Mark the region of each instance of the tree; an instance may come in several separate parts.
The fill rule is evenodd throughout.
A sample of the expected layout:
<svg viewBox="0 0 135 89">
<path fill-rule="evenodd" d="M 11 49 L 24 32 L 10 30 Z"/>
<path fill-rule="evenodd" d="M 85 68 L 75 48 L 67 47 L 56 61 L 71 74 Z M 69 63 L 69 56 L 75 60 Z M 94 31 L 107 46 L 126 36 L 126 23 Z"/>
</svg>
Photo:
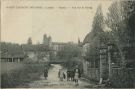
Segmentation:
<svg viewBox="0 0 135 89">
<path fill-rule="evenodd" d="M 81 51 L 79 47 L 77 45 L 71 44 L 69 44 L 65 46 L 64 49 L 63 49 L 59 51 L 58 50 L 57 57 L 63 60 L 68 60 L 74 58 L 72 57 L 77 57 L 81 55 Z"/>
<path fill-rule="evenodd" d="M 104 21 L 104 17 L 102 11 L 102 9 L 101 4 L 97 9 L 96 14 L 95 14 L 92 26 L 92 31 L 91 31 L 94 37 L 97 35 L 101 34 L 103 31 Z"/>
<path fill-rule="evenodd" d="M 88 48 L 88 52 L 86 54 L 86 59 L 89 61 L 99 59 L 99 52 L 100 42 L 101 44 L 100 39 L 104 39 L 105 34 L 104 36 L 105 32 L 103 31 L 104 25 L 104 17 L 102 11 L 101 4 L 97 9 L 96 14 L 95 14 L 92 26 L 92 30 L 89 34 L 89 36 L 87 40 L 91 40 L 89 41 L 90 43 L 90 47 Z"/>
<path fill-rule="evenodd" d="M 29 37 L 27 43 L 28 44 L 32 45 L 30 44 L 32 44 L 32 40 L 31 37 Z"/>
<path fill-rule="evenodd" d="M 112 4 L 109 8 L 109 13 L 107 15 L 106 24 L 107 24 L 110 29 L 111 27 L 111 35 L 110 35 L 112 40 L 114 40 L 114 42 L 117 46 L 120 53 L 121 59 L 122 57 L 122 63 L 123 61 L 122 65 L 125 66 L 125 55 L 123 50 L 123 46 L 124 47 L 130 44 L 130 40 L 133 39 L 134 39 L 134 28 L 133 24 L 134 23 L 134 19 L 133 19 L 130 21 L 131 17 L 135 18 L 134 17 L 134 11 L 133 7 L 135 7 L 133 3 L 135 3 L 135 2 L 131 1 L 119 1 L 121 2 L 116 2 L 112 3 Z M 131 9 L 132 6 L 132 11 Z M 129 22 L 132 22 L 133 23 L 131 23 Z M 129 25 L 129 24 L 129 23 L 131 24 Z M 132 25 L 131 27 L 130 25 Z"/>
<path fill-rule="evenodd" d="M 66 62 L 65 63 L 66 65 L 64 66 L 70 69 L 72 69 L 77 65 L 79 65 L 81 68 L 80 64 L 82 63 L 80 62 L 81 56 L 80 58 L 81 54 L 81 48 L 76 44 L 70 44 L 70 43 L 66 45 L 63 49 L 58 51 L 57 54 L 58 59 Z"/>
</svg>

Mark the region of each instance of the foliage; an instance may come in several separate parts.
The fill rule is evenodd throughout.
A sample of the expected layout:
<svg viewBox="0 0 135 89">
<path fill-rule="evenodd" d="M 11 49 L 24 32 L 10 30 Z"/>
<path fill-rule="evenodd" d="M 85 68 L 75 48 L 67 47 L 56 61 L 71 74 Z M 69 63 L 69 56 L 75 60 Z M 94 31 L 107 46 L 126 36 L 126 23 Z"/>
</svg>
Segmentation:
<svg viewBox="0 0 135 89">
<path fill-rule="evenodd" d="M 17 70 L 13 70 L 9 72 L 2 74 L 1 77 L 2 84 L 1 85 L 2 88 L 11 88 L 20 87 L 24 87 L 22 86 L 28 87 L 27 83 L 31 81 L 39 79 L 39 77 L 43 72 L 43 64 L 33 63 L 28 63 L 30 64 L 25 64 L 23 68 Z"/>
<path fill-rule="evenodd" d="M 102 38 L 106 35 L 103 35 L 106 33 L 103 32 L 103 28 L 104 20 L 102 10 L 100 5 L 97 9 L 97 11 L 94 18 L 92 28 L 92 30 L 89 35 L 90 35 L 88 40 L 90 40 L 89 43 L 90 41 L 90 46 L 87 53 L 86 54 L 86 59 L 89 60 L 89 61 L 95 59 L 93 60 L 98 59 L 99 59 L 98 55 L 99 57 L 99 53 L 100 41 L 104 39 Z"/>
<path fill-rule="evenodd" d="M 132 79 L 135 77 L 131 78 L 131 72 L 130 74 L 126 67 L 132 64 L 129 64 L 127 66 L 127 61 L 130 61 L 130 63 L 133 61 L 134 61 L 135 56 L 131 55 L 134 54 L 134 50 L 135 36 L 135 30 L 134 26 L 135 22 L 135 2 L 133 1 L 121 1 L 117 2 L 117 1 L 113 3 L 112 4 L 109 8 L 109 11 L 106 19 L 106 23 L 111 30 L 109 35 L 110 37 L 109 41 L 113 41 L 113 42 L 116 46 L 120 55 L 120 59 L 122 67 L 121 70 L 118 70 L 120 73 L 113 74 L 111 82 L 112 82 L 112 86 L 115 87 L 133 87 L 133 85 L 134 81 Z M 130 60 L 131 58 L 132 60 L 132 61 Z M 125 50 L 122 49 L 124 48 Z M 133 64 L 132 66 L 134 66 Z"/>
<path fill-rule="evenodd" d="M 115 70 L 112 77 L 111 82 L 111 87 L 116 88 L 133 88 L 134 87 L 133 83 L 135 78 L 133 77 L 135 72 L 133 68 L 133 70 L 127 69 L 113 69 Z M 118 72 L 119 72 L 119 73 L 118 74 Z"/>
<path fill-rule="evenodd" d="M 76 67 L 77 64 L 79 66 L 79 70 L 80 68 L 82 72 L 83 67 L 82 62 L 80 57 L 75 57 L 73 58 L 68 60 L 65 66 L 67 69 L 72 70 Z"/>
<path fill-rule="evenodd" d="M 14 44 L 10 43 L 1 42 L 1 54 L 3 55 L 7 54 L 14 55 L 22 55 L 23 53 L 22 47 L 18 44 Z"/>
<path fill-rule="evenodd" d="M 63 49 L 59 51 L 58 50 L 57 56 L 59 59 L 68 60 L 74 57 L 77 57 L 81 55 L 81 51 L 79 47 L 77 45 L 71 44 L 69 44 L 65 46 L 64 49 Z"/>
<path fill-rule="evenodd" d="M 110 29 L 111 27 L 111 32 L 110 36 L 111 40 L 114 40 L 114 44 L 116 44 L 119 50 L 121 57 L 122 60 L 121 60 L 123 64 L 124 67 L 125 65 L 125 55 L 123 50 L 123 46 L 124 47 L 128 45 L 129 45 L 133 44 L 129 41 L 134 41 L 135 37 L 134 27 L 133 24 L 135 21 L 135 19 L 132 18 L 135 18 L 135 13 L 134 15 L 135 11 L 135 2 L 133 1 L 119 1 L 121 2 L 116 2 L 112 3 L 112 4 L 109 8 L 109 13 L 107 15 L 106 24 L 107 24 Z"/>
<path fill-rule="evenodd" d="M 104 17 L 103 16 L 101 4 L 97 9 L 96 14 L 95 14 L 92 26 L 92 31 L 91 31 L 93 35 L 93 37 L 94 37 L 102 33 L 103 31 Z"/>
<path fill-rule="evenodd" d="M 64 49 L 63 49 L 59 51 L 58 50 L 57 56 L 59 60 L 61 60 L 65 61 L 65 62 L 64 66 L 69 69 L 74 69 L 76 65 L 79 65 L 79 68 L 82 69 L 82 64 L 80 60 L 81 59 L 80 55 L 81 57 L 81 49 L 78 45 L 74 44 L 69 44 L 65 46 Z"/>
<path fill-rule="evenodd" d="M 49 52 L 50 58 L 50 60 L 55 60 L 56 59 L 55 55 L 53 51 L 51 51 Z"/>
</svg>

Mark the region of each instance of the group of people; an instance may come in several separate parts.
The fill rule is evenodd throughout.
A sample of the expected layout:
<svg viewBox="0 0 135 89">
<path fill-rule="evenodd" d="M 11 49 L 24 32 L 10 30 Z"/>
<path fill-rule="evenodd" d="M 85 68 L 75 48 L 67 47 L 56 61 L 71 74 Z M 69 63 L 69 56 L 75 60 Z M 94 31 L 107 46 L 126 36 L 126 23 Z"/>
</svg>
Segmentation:
<svg viewBox="0 0 135 89">
<path fill-rule="evenodd" d="M 74 81 L 76 85 L 79 85 L 78 81 L 81 76 L 81 72 L 79 68 L 77 66 L 76 68 L 71 70 L 67 70 L 65 73 L 62 68 L 61 70 L 60 68 L 58 75 L 58 76 L 60 79 L 60 81 L 63 81 L 63 79 L 67 79 L 67 81 Z"/>
<path fill-rule="evenodd" d="M 59 69 L 58 76 L 61 82 L 62 81 L 65 79 L 66 80 L 67 78 L 67 81 L 74 81 L 76 85 L 79 85 L 78 81 L 81 76 L 81 72 L 79 68 L 77 67 L 71 70 L 68 69 L 65 73 L 65 70 L 63 69 Z M 48 70 L 45 66 L 44 71 L 44 76 L 46 80 L 48 76 Z"/>
</svg>

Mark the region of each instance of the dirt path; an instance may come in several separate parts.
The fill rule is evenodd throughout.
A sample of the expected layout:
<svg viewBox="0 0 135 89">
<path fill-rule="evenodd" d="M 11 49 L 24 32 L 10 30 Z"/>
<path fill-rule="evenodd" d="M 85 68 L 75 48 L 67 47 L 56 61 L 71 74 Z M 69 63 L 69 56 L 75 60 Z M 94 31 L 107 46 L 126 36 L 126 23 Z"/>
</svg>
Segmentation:
<svg viewBox="0 0 135 89">
<path fill-rule="evenodd" d="M 29 87 L 34 88 L 46 88 L 44 87 L 49 88 L 71 88 L 80 87 L 78 88 L 89 87 L 87 86 L 91 87 L 94 85 L 87 82 L 80 80 L 79 81 L 79 86 L 75 86 L 75 83 L 72 81 L 66 81 L 66 78 L 64 81 L 60 81 L 58 77 L 58 72 L 60 68 L 61 70 L 62 66 L 58 64 L 52 64 L 50 69 L 48 73 L 48 77 L 46 81 L 43 75 L 40 76 L 40 80 L 34 81 L 33 81 L 27 85 L 29 85 Z M 66 68 L 65 71 L 66 73 Z"/>
</svg>

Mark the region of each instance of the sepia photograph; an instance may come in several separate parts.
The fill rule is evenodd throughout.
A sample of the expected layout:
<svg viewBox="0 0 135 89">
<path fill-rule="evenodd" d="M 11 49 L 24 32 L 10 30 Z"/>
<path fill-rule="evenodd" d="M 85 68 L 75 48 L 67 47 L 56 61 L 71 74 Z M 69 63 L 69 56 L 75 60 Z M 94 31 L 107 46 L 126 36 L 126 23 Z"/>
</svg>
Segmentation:
<svg viewBox="0 0 135 89">
<path fill-rule="evenodd" d="M 0 70 L 1 78 L 1 88 L 19 88 L 29 89 L 36 88 L 46 88 L 51 89 L 58 88 L 81 88 L 79 89 L 90 88 L 135 88 L 135 0 L 1 0 L 0 5 L 1 13 L 0 18 L 1 22 L 0 27 L 0 54 L 1 66 Z"/>
</svg>

